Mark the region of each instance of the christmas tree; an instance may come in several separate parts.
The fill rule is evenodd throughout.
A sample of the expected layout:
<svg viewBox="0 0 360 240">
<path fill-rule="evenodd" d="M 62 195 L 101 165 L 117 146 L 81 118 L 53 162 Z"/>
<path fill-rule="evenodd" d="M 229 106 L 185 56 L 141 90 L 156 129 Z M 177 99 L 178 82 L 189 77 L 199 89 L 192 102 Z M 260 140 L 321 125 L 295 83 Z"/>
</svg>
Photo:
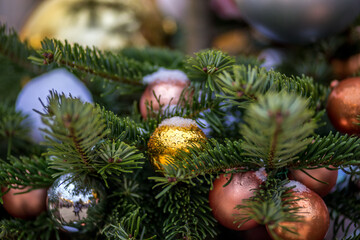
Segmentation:
<svg viewBox="0 0 360 240">
<path fill-rule="evenodd" d="M 106 51 L 54 39 L 43 39 L 40 49 L 35 49 L 26 42 L 20 41 L 17 33 L 4 25 L 0 26 L 0 165 L 1 204 L 0 239 L 325 239 L 360 239 L 360 186 L 359 182 L 360 148 L 360 89 L 359 66 L 351 69 L 353 58 L 360 49 L 360 36 L 356 19 L 346 31 L 306 45 L 289 46 L 287 59 L 274 70 L 261 67 L 263 62 L 253 56 L 231 55 L 219 50 L 205 49 L 188 56 L 181 51 L 151 47 L 144 48 L 126 47 L 117 51 Z M 82 81 L 73 86 L 79 91 L 69 94 L 62 90 L 52 90 L 37 102 L 39 108 L 29 109 L 34 89 L 56 80 L 62 87 L 73 83 L 66 80 L 76 77 Z M 18 108 L 26 108 L 41 120 L 35 127 L 29 114 Z M 49 74 L 64 69 L 63 78 L 56 78 Z M 38 81 L 37 85 L 28 83 L 33 77 Z M 343 81 L 329 83 L 336 78 Z M 344 173 L 338 178 L 338 171 Z"/>
</svg>

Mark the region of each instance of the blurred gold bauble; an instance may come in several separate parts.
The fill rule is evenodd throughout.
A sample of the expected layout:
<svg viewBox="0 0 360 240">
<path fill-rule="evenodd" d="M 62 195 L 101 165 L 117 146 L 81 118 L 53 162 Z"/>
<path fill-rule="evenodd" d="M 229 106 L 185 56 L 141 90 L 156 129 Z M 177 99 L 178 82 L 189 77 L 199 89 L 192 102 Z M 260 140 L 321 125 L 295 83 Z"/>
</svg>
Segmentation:
<svg viewBox="0 0 360 240">
<path fill-rule="evenodd" d="M 288 199 L 292 208 L 298 208 L 298 215 L 303 217 L 299 220 L 302 222 L 281 222 L 273 229 L 275 234 L 281 239 L 286 240 L 323 240 L 328 230 L 330 222 L 329 212 L 325 203 L 320 196 L 311 190 L 300 183 L 295 181 L 290 181 L 289 186 L 295 185 L 291 183 L 296 183 L 297 187 L 291 190 L 292 196 Z M 286 230 L 282 227 L 285 227 L 298 234 L 295 234 Z"/>
<path fill-rule="evenodd" d="M 163 169 L 162 165 L 168 165 L 170 162 L 170 157 L 175 155 L 180 150 L 185 150 L 186 152 L 187 147 L 191 147 L 194 144 L 198 146 L 200 142 L 204 142 L 206 138 L 205 134 L 202 131 L 196 124 L 195 120 L 180 118 L 182 117 L 174 117 L 169 119 L 165 119 L 156 129 L 150 138 L 148 145 L 148 151 L 150 158 L 150 160 L 155 169 Z"/>
<path fill-rule="evenodd" d="M 104 50 L 117 49 L 129 46 L 164 45 L 165 35 L 163 28 L 163 19 L 153 0 L 49 0 L 43 2 L 33 13 L 21 31 L 20 36 L 22 40 L 28 39 L 30 45 L 36 48 L 41 48 L 40 42 L 46 37 L 62 40 L 67 40 L 71 43 L 78 43 L 84 46 L 95 46 Z"/>
<path fill-rule="evenodd" d="M 3 201 L 3 206 L 10 215 L 16 218 L 19 218 L 27 220 L 35 218 L 39 215 L 44 211 L 46 211 L 46 205 L 47 189 L 35 189 L 27 193 L 19 194 L 20 193 L 28 191 L 31 187 L 26 187 L 22 189 L 18 189 L 12 188 L 2 197 Z M 2 192 L 8 191 L 6 187 L 2 187 Z"/>
<path fill-rule="evenodd" d="M 337 180 L 338 174 L 338 170 L 330 170 L 326 168 L 319 168 L 315 169 L 304 169 L 305 173 L 300 170 L 298 170 L 290 169 L 289 175 L 289 179 L 298 181 L 300 182 L 318 194 L 322 197 L 326 196 L 332 189 L 335 185 Z M 310 176 L 306 175 L 307 172 Z M 323 182 L 316 181 L 319 180 Z M 309 177 L 312 176 L 313 178 Z M 324 182 L 326 183 L 321 183 Z"/>
</svg>

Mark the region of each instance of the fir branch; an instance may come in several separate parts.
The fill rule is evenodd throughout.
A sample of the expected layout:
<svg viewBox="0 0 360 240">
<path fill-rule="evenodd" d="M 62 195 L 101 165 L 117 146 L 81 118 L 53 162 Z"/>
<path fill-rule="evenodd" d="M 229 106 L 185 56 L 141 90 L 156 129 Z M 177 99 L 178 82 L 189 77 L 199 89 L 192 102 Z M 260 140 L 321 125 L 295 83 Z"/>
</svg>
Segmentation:
<svg viewBox="0 0 360 240">
<path fill-rule="evenodd" d="M 280 94 L 269 93 L 264 96 L 259 97 L 258 103 L 254 103 L 249 106 L 244 118 L 245 123 L 242 127 L 241 132 L 244 138 L 244 143 L 242 146 L 246 156 L 250 158 L 257 158 L 263 160 L 265 166 L 271 169 L 283 167 L 291 163 L 298 158 L 297 154 L 306 148 L 311 141 L 307 137 L 312 134 L 316 126 L 311 119 L 314 113 L 307 108 L 308 103 L 303 99 L 295 95 L 291 95 L 285 92 L 278 93 Z"/>
<path fill-rule="evenodd" d="M 140 208 L 138 208 L 121 218 L 121 220 L 117 223 L 112 223 L 105 226 L 101 233 L 105 235 L 108 240 L 146 240 L 155 239 L 157 236 L 148 237 L 150 238 L 145 237 L 146 228 L 141 226 L 143 222 L 146 217 L 146 214 L 141 213 Z"/>
<path fill-rule="evenodd" d="M 293 196 L 289 190 L 293 188 L 294 186 L 289 187 L 285 186 L 288 182 L 287 180 L 281 180 L 272 177 L 270 172 L 270 178 L 260 186 L 259 190 L 255 191 L 255 196 L 247 200 L 245 200 L 243 205 L 241 205 L 235 207 L 243 212 L 236 215 L 237 222 L 243 222 L 239 227 L 246 222 L 253 219 L 260 224 L 267 225 L 269 232 L 275 240 L 281 240 L 273 231 L 281 222 L 299 222 L 302 220 L 302 216 L 298 215 L 301 211 L 301 209 L 292 207 L 292 202 L 299 200 L 299 198 Z M 286 231 L 294 232 L 293 230 L 284 226 L 280 226 Z"/>
<path fill-rule="evenodd" d="M 42 49 L 37 52 L 39 53 L 28 58 L 34 63 L 39 65 L 55 63 L 59 67 L 65 67 L 82 75 L 89 75 L 96 76 L 122 84 L 137 86 L 142 86 L 141 79 L 146 75 L 156 71 L 156 68 L 149 64 L 136 61 L 132 59 L 129 59 L 121 55 L 117 55 L 110 52 L 102 52 L 94 47 L 93 49 L 86 47 L 85 49 L 78 44 L 70 45 L 66 40 L 63 44 L 61 41 L 53 39 L 45 39 L 42 43 Z"/>
<path fill-rule="evenodd" d="M 140 145 L 144 146 L 147 144 L 147 140 L 150 138 L 149 134 L 141 125 L 137 123 L 133 120 L 128 117 L 122 118 L 118 116 L 112 112 L 99 107 L 101 112 L 101 116 L 104 121 L 109 132 L 106 138 L 118 141 L 123 141 L 132 144 Z"/>
<path fill-rule="evenodd" d="M 14 219 L 8 220 L 4 219 L 0 221 L 0 238 L 10 240 L 32 240 L 36 239 L 41 240 L 48 240 L 53 239 L 60 240 L 60 236 L 55 223 L 48 215 L 47 213 L 43 213 L 34 221 L 27 221 L 19 219 Z"/>
<path fill-rule="evenodd" d="M 42 129 L 47 135 L 44 144 L 49 146 L 47 155 L 51 156 L 51 168 L 56 169 L 60 171 L 56 176 L 71 172 L 85 173 L 90 173 L 96 170 L 92 165 L 93 161 L 97 158 L 97 153 L 93 147 L 108 134 L 105 124 L 100 115 L 99 110 L 89 103 L 83 103 L 78 99 L 70 97 L 66 98 L 64 94 L 60 96 L 53 92 L 51 92 L 48 98 L 48 105 L 45 113 L 42 113 L 42 121 L 50 128 Z"/>
<path fill-rule="evenodd" d="M 32 187 L 29 191 L 33 189 L 42 188 L 48 188 L 52 184 L 54 180 L 52 176 L 56 171 L 50 168 L 49 169 L 48 159 L 41 157 L 35 157 L 37 156 L 29 157 L 21 157 L 17 158 L 12 156 L 6 161 L 0 160 L 0 186 L 6 186 L 10 188 L 22 188 L 25 186 L 30 186 Z"/>
<path fill-rule="evenodd" d="M 107 186 L 107 179 L 110 175 L 114 174 L 118 176 L 124 173 L 132 173 L 134 169 L 142 168 L 139 166 L 145 162 L 141 161 L 144 158 L 143 154 L 138 151 L 135 147 L 132 147 L 120 141 L 104 141 L 97 149 L 97 154 L 99 158 L 93 161 L 92 165 L 97 172 L 103 179 Z"/>
<path fill-rule="evenodd" d="M 214 50 L 205 50 L 195 53 L 196 57 L 188 57 L 185 67 L 188 75 L 191 80 L 202 82 L 206 82 L 206 86 L 213 90 L 218 89 L 218 87 L 215 80 L 218 75 L 224 71 L 231 68 L 231 66 L 235 64 L 235 59 L 220 51 Z"/>
<path fill-rule="evenodd" d="M 150 64 L 154 66 L 167 68 L 170 69 L 180 69 L 184 68 L 184 61 L 185 55 L 179 51 L 172 50 L 163 48 L 149 47 L 144 48 L 125 48 L 121 50 L 120 54 L 130 59 L 133 59 L 139 62 L 146 63 Z"/>
<path fill-rule="evenodd" d="M 307 99 L 309 99 L 309 107 L 318 110 L 323 109 L 325 106 L 326 99 L 329 89 L 313 82 L 313 79 L 304 76 L 300 77 L 288 77 L 278 72 L 272 71 L 268 71 L 264 68 L 260 68 L 249 66 L 240 65 L 232 66 L 231 72 L 224 72 L 216 78 L 216 82 L 220 87 L 225 96 L 219 95 L 217 96 L 231 100 L 232 103 L 245 107 L 247 103 L 255 101 L 261 96 L 269 92 L 283 92 L 294 93 Z"/>
<path fill-rule="evenodd" d="M 313 139 L 311 144 L 310 144 L 298 154 L 299 159 L 294 161 L 290 166 L 294 168 L 305 168 L 309 166 L 329 166 L 331 165 L 336 167 L 341 166 L 343 167 L 353 165 L 360 165 L 360 139 L 354 136 L 342 135 L 339 133 L 333 134 L 331 131 L 328 135 L 323 137 L 318 135 Z"/>
<path fill-rule="evenodd" d="M 217 234 L 214 229 L 215 223 L 215 219 L 211 216 L 208 204 L 207 194 L 208 188 L 200 186 L 181 185 L 183 186 L 178 186 L 159 199 L 159 206 L 161 206 L 168 215 L 168 217 L 163 224 L 164 228 L 163 229 L 166 240 L 179 239 L 183 239 L 196 240 L 205 239 L 208 237 L 213 237 Z"/>
<path fill-rule="evenodd" d="M 27 58 L 31 55 L 36 54 L 36 51 L 27 44 L 27 42 L 24 43 L 20 41 L 19 37 L 16 32 L 12 29 L 8 29 L 5 24 L 0 24 L 0 54 L 5 56 L 13 62 L 28 70 L 30 72 L 34 74 L 39 74 L 44 72 L 44 67 L 34 66 Z"/>
</svg>

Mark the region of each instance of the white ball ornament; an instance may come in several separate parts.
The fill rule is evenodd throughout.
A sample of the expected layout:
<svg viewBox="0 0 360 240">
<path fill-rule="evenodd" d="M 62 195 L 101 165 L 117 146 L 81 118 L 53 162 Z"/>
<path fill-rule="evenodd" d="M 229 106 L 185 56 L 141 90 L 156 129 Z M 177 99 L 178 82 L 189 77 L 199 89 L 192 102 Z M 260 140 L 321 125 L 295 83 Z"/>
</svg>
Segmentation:
<svg viewBox="0 0 360 240">
<path fill-rule="evenodd" d="M 36 113 L 33 109 L 40 111 L 42 111 L 43 107 L 39 99 L 45 104 L 47 103 L 47 97 L 52 89 L 60 93 L 64 93 L 66 97 L 70 94 L 74 97 L 78 98 L 82 101 L 92 103 L 93 101 L 92 96 L 90 92 L 83 83 L 72 74 L 64 69 L 56 69 L 35 78 L 25 85 L 18 95 L 16 103 L 16 109 L 21 111 L 25 114 L 27 114 L 30 126 L 30 131 L 31 137 L 34 142 L 38 143 L 44 139 L 44 133 L 38 129 L 46 127 L 42 122 L 40 114 Z"/>
</svg>

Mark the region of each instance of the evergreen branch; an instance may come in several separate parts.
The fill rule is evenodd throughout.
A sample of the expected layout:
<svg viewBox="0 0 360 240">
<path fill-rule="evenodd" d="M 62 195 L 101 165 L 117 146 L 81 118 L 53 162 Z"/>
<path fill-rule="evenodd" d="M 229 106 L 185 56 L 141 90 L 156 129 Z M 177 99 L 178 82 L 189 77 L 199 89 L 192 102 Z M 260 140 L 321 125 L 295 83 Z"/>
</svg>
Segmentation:
<svg viewBox="0 0 360 240">
<path fill-rule="evenodd" d="M 10 240 L 32 240 L 36 239 L 41 240 L 48 240 L 53 239 L 60 240 L 60 236 L 55 223 L 48 215 L 47 213 L 43 213 L 34 221 L 27 221 L 19 219 L 14 219 L 8 220 L 4 219 L 0 221 L 0 238 Z"/>
<path fill-rule="evenodd" d="M 115 82 L 127 85 L 142 86 L 142 77 L 155 71 L 156 71 L 156 68 L 149 64 L 136 61 L 132 59 L 129 59 L 121 55 L 116 55 L 110 52 L 103 52 L 95 48 L 92 49 L 87 46 L 85 49 L 78 44 L 70 45 L 66 40 L 63 44 L 61 41 L 53 39 L 45 39 L 42 43 L 42 49 L 38 51 L 37 56 L 32 55 L 29 59 L 33 61 L 33 63 L 40 65 L 55 63 L 58 67 L 65 67 L 82 75 L 91 75 L 96 76 Z"/>
<path fill-rule="evenodd" d="M 89 173 L 94 171 L 93 161 L 97 158 L 97 153 L 93 147 L 108 134 L 106 127 L 98 109 L 89 103 L 83 103 L 78 99 L 70 97 L 66 98 L 64 94 L 58 96 L 57 93 L 51 92 L 48 98 L 48 105 L 45 113 L 42 113 L 42 121 L 50 128 L 42 129 L 47 135 L 45 145 L 49 146 L 47 155 L 52 156 L 50 163 L 51 167 L 60 171 L 57 175 L 61 175 L 70 172 Z"/>
<path fill-rule="evenodd" d="M 10 188 L 17 188 L 21 189 L 25 186 L 30 186 L 34 189 L 43 188 L 48 188 L 52 184 L 54 180 L 52 176 L 56 171 L 49 168 L 48 161 L 49 160 L 42 157 L 38 157 L 34 156 L 30 158 L 31 157 L 21 157 L 17 158 L 12 156 L 6 161 L 0 160 L 0 169 L 3 171 L 0 171 L 0 186 L 6 186 Z"/>
<path fill-rule="evenodd" d="M 102 230 L 102 234 L 105 234 L 108 240 L 147 240 L 154 239 L 157 237 L 155 236 L 148 238 L 145 237 L 146 228 L 141 226 L 143 222 L 146 217 L 146 214 L 141 213 L 139 207 L 125 216 L 121 218 L 120 222 L 116 224 L 109 224 Z"/>
<path fill-rule="evenodd" d="M 215 80 L 218 75 L 224 71 L 230 68 L 235 63 L 235 59 L 220 51 L 214 50 L 206 50 L 195 53 L 196 57 L 188 57 L 185 67 L 187 71 L 189 78 L 195 81 L 204 82 L 206 81 L 206 86 L 213 90 L 218 89 L 218 87 Z"/>
<path fill-rule="evenodd" d="M 316 126 L 314 121 L 310 119 L 313 115 L 313 111 L 307 109 L 308 102 L 301 98 L 295 95 L 291 95 L 285 92 L 278 93 L 280 94 L 270 93 L 258 98 L 258 103 L 254 103 L 249 106 L 244 118 L 245 123 L 242 127 L 241 132 L 244 138 L 244 143 L 242 146 L 246 156 L 250 158 L 255 158 L 262 159 L 267 167 L 271 169 L 284 167 L 298 158 L 297 154 L 306 148 L 311 141 L 307 137 L 312 134 Z"/>
<path fill-rule="evenodd" d="M 353 229 L 360 229 L 360 198 L 355 189 L 345 188 L 340 190 L 339 189 L 331 194 L 326 196 L 325 201 L 330 211 L 330 216 L 334 223 L 333 231 L 333 235 L 336 236 L 338 232 L 343 232 L 342 235 L 347 236 L 352 235 L 350 231 Z"/>
<path fill-rule="evenodd" d="M 224 72 L 217 77 L 216 82 L 220 87 L 225 96 L 219 95 L 219 97 L 227 98 L 235 104 L 245 107 L 245 104 L 255 101 L 261 96 L 269 92 L 283 92 L 294 93 L 307 99 L 309 99 L 309 107 L 317 110 L 325 108 L 326 97 L 330 89 L 323 87 L 323 86 L 313 82 L 313 79 L 304 76 L 300 77 L 287 77 L 286 75 L 273 71 L 268 71 L 264 68 L 260 68 L 249 66 L 240 65 L 232 66 L 231 72 Z"/>
<path fill-rule="evenodd" d="M 164 221 L 163 228 L 166 240 L 179 239 L 183 239 L 196 240 L 205 239 L 208 237 L 213 237 L 217 234 L 214 229 L 215 224 L 215 220 L 211 215 L 207 197 L 208 187 L 198 186 L 183 185 L 181 186 L 177 186 L 161 198 L 159 200 L 159 205 L 163 208 L 165 213 L 168 214 L 168 218 Z"/>
<path fill-rule="evenodd" d="M 302 168 L 310 166 L 327 166 L 332 165 L 337 167 L 338 166 L 360 165 L 360 139 L 354 136 L 342 135 L 338 133 L 334 134 L 331 131 L 328 135 L 323 137 L 318 135 L 315 139 L 313 139 L 311 144 L 310 144 L 298 154 L 299 159 L 294 161 L 291 165 L 291 167 L 298 168 Z"/>
<path fill-rule="evenodd" d="M 5 56 L 13 62 L 28 70 L 30 72 L 34 74 L 39 74 L 44 72 L 44 68 L 38 66 L 34 66 L 27 58 L 31 55 L 36 54 L 36 51 L 27 44 L 20 41 L 19 37 L 16 32 L 12 29 L 7 29 L 6 25 L 0 23 L 0 54 Z"/>
<path fill-rule="evenodd" d="M 179 51 L 170 50 L 170 49 L 151 47 L 147 47 L 145 48 L 125 48 L 121 50 L 120 54 L 130 59 L 133 59 L 139 62 L 146 63 L 150 64 L 157 67 L 162 67 L 170 69 L 180 69 L 184 68 L 184 58 L 185 58 L 184 54 Z"/>
<path fill-rule="evenodd" d="M 148 133 L 142 128 L 140 124 L 137 123 L 133 120 L 128 117 L 124 118 L 121 118 L 112 112 L 104 109 L 106 108 L 100 108 L 101 116 L 104 121 L 109 132 L 107 138 L 112 140 L 128 142 L 130 144 L 143 145 L 144 147 L 147 143 L 147 141 L 150 137 Z"/>
<path fill-rule="evenodd" d="M 124 173 L 132 173 L 134 169 L 142 168 L 139 166 L 145 162 L 141 161 L 144 157 L 142 153 L 139 153 L 138 149 L 130 146 L 120 141 L 113 141 L 109 140 L 111 141 L 106 141 L 100 144 L 96 151 L 99 158 L 93 161 L 92 166 L 96 169 L 98 174 L 102 177 L 107 186 L 107 177 L 113 174 L 118 176 Z"/>
</svg>

